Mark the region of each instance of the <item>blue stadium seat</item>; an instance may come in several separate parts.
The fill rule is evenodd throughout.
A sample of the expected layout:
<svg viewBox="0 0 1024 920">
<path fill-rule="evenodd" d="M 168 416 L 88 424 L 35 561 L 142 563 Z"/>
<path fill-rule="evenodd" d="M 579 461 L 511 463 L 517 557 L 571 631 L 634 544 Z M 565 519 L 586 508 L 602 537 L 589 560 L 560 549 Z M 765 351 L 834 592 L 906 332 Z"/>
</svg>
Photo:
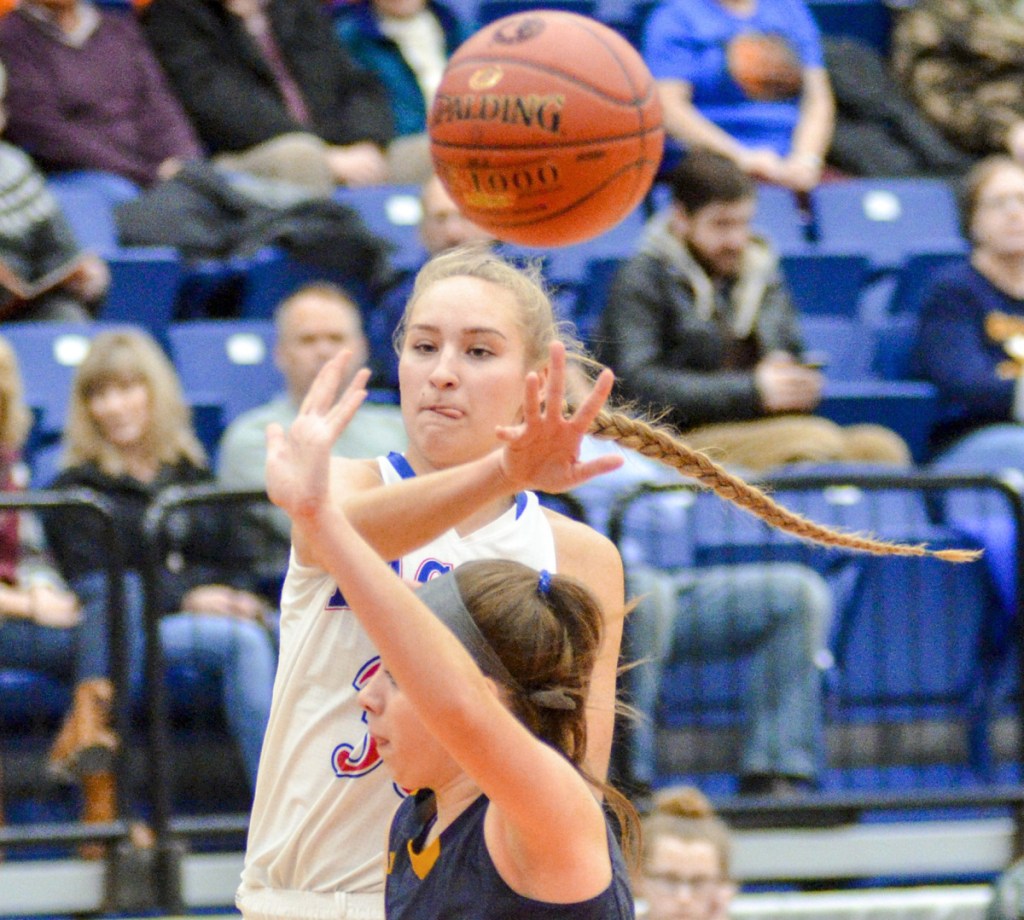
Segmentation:
<svg viewBox="0 0 1024 920">
<path fill-rule="evenodd" d="M 874 423 L 884 425 L 899 433 L 907 443 L 915 460 L 920 463 L 927 458 L 929 435 L 937 417 L 938 395 L 936 388 L 929 383 L 916 381 L 897 381 L 870 379 L 852 380 L 826 379 L 822 400 L 816 413 L 841 424 Z"/>
<path fill-rule="evenodd" d="M 219 406 L 222 412 L 221 423 L 226 426 L 240 413 L 267 401 L 283 388 L 283 381 L 274 364 L 273 355 L 275 332 L 273 323 L 267 320 L 197 320 L 172 324 L 168 329 L 171 357 L 181 379 L 186 398 L 190 404 Z"/>
<path fill-rule="evenodd" d="M 861 253 L 869 258 L 877 270 L 894 270 L 900 267 L 909 255 L 926 249 L 947 250 L 960 245 L 962 238 L 955 195 L 949 183 L 939 179 L 923 178 L 919 179 L 852 179 L 820 185 L 811 192 L 811 205 L 819 243 L 826 248 Z"/>
<path fill-rule="evenodd" d="M 899 314 L 890 318 L 883 324 L 871 330 L 875 343 L 872 370 L 873 374 L 881 379 L 893 381 L 905 381 L 912 380 L 911 355 L 917 331 L 917 323 L 915 318 L 906 314 Z"/>
<path fill-rule="evenodd" d="M 874 341 L 869 331 L 856 320 L 840 316 L 822 316 L 813 315 L 801 318 L 800 325 L 804 340 L 805 351 L 804 355 L 807 360 L 821 361 L 826 378 L 833 380 L 858 380 L 872 376 L 872 360 L 874 356 Z"/>
<path fill-rule="evenodd" d="M 341 188 L 334 195 L 335 200 L 354 209 L 359 215 L 370 231 L 392 243 L 395 248 L 391 258 L 391 265 L 398 270 L 417 268 L 425 258 L 425 252 L 419 238 L 419 224 L 422 213 L 419 186 L 402 184 L 358 188 Z"/>
<path fill-rule="evenodd" d="M 806 317 L 824 315 L 854 317 L 858 316 L 860 300 L 867 284 L 871 269 L 869 258 L 862 253 L 825 251 L 810 248 L 804 243 L 799 251 L 781 248 L 780 265 L 796 307 Z"/>
<path fill-rule="evenodd" d="M 607 303 L 613 281 L 624 259 L 613 256 L 589 260 L 582 281 L 577 288 L 573 301 L 572 319 L 576 326 L 577 332 L 584 343 L 591 347 L 595 346 L 599 330 L 601 315 Z"/>
<path fill-rule="evenodd" d="M 965 260 L 969 254 L 970 246 L 966 239 L 952 240 L 947 246 L 934 245 L 919 252 L 909 251 L 897 274 L 893 291 L 886 311 L 888 315 L 893 317 L 904 316 L 916 317 L 931 278 L 948 264 Z"/>
<path fill-rule="evenodd" d="M 143 326 L 162 344 L 166 343 L 167 328 L 173 320 L 185 273 L 182 262 L 176 250 L 166 247 L 142 247 L 117 250 L 106 257 L 111 273 L 111 284 L 98 315 L 98 319 L 109 322 L 131 323 Z"/>
</svg>

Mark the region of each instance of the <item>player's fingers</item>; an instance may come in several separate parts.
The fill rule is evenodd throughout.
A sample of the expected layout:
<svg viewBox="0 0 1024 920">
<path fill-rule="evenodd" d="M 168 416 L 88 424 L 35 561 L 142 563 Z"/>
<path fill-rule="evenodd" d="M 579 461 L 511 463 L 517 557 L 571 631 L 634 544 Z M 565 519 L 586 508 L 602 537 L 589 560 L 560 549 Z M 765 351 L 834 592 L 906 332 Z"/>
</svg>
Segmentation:
<svg viewBox="0 0 1024 920">
<path fill-rule="evenodd" d="M 572 417 L 573 424 L 581 430 L 586 431 L 594 419 L 604 406 L 611 393 L 614 383 L 614 373 L 606 367 L 599 375 L 590 391 L 582 401 Z"/>
<path fill-rule="evenodd" d="M 362 368 L 355 375 L 328 414 L 328 420 L 333 430 L 343 429 L 350 421 L 367 396 L 366 385 L 370 376 L 370 369 Z"/>
<path fill-rule="evenodd" d="M 565 347 L 563 343 L 556 341 L 549 346 L 549 354 L 550 358 L 546 398 L 546 413 L 549 418 L 561 418 L 565 390 L 566 358 Z"/>
<path fill-rule="evenodd" d="M 530 372 L 525 379 L 525 389 L 523 407 L 523 418 L 527 427 L 538 424 L 542 421 L 540 391 L 540 383 L 538 375 L 534 372 Z"/>
<path fill-rule="evenodd" d="M 611 472 L 621 467 L 624 462 L 624 457 L 613 454 L 608 454 L 580 464 L 577 468 L 577 482 L 581 483 L 600 475 Z"/>
<path fill-rule="evenodd" d="M 342 349 L 327 361 L 317 374 L 300 406 L 300 413 L 326 413 L 334 403 L 346 368 L 352 356 L 352 349 Z"/>
</svg>

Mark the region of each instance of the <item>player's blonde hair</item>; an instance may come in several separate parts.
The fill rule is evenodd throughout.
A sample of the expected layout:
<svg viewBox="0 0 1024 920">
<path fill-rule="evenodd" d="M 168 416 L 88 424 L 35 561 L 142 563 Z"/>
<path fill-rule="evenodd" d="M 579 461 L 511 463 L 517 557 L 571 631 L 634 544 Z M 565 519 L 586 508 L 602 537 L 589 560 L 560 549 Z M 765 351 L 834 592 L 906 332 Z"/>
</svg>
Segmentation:
<svg viewBox="0 0 1024 920">
<path fill-rule="evenodd" d="M 149 395 L 149 426 L 144 438 L 144 447 L 150 458 L 162 464 L 173 464 L 183 459 L 198 465 L 206 465 L 205 452 L 192 427 L 190 410 L 184 399 L 179 379 L 173 365 L 155 341 L 141 330 L 125 329 L 101 333 L 94 338 L 85 357 L 76 372 L 72 386 L 62 461 L 65 467 L 93 461 L 110 476 L 125 473 L 125 460 L 120 450 L 105 438 L 89 407 L 90 399 L 107 386 L 143 383 Z"/>
<path fill-rule="evenodd" d="M 776 528 L 817 544 L 881 555 L 934 556 L 954 563 L 975 560 L 980 553 L 964 550 L 932 550 L 923 545 L 893 543 L 861 535 L 838 531 L 810 520 L 776 503 L 766 493 L 725 469 L 702 452 L 689 447 L 676 432 L 664 426 L 657 426 L 625 411 L 601 410 L 590 427 L 590 433 L 601 439 L 610 440 L 672 468 Z M 561 340 L 577 372 L 588 375 L 596 365 L 572 333 L 572 325 L 558 322 L 536 266 L 520 268 L 511 264 L 487 246 L 475 245 L 456 248 L 431 259 L 420 271 L 394 339 L 399 349 L 417 299 L 433 284 L 449 277 L 466 276 L 488 281 L 510 292 L 521 311 L 517 319 L 524 340 L 528 369 L 538 369 L 546 363 L 550 343 Z"/>
</svg>

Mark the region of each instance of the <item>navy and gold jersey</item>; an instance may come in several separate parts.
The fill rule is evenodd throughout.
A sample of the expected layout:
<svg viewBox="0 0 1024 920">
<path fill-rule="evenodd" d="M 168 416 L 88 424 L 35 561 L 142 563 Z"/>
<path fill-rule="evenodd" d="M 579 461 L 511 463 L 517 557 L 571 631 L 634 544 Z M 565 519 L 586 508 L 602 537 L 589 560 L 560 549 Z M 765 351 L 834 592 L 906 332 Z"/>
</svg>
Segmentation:
<svg viewBox="0 0 1024 920">
<path fill-rule="evenodd" d="M 609 829 L 608 836 L 613 872 L 612 882 L 604 892 L 587 901 L 565 904 L 543 903 L 515 893 L 500 877 L 485 846 L 483 826 L 488 800 L 482 795 L 425 848 L 421 846 L 435 817 L 433 793 L 424 791 L 403 801 L 393 821 L 389 837 L 388 872 L 386 883 L 386 911 L 388 920 L 515 920 L 630 920 L 636 916 L 626 868 L 618 845 Z"/>
</svg>

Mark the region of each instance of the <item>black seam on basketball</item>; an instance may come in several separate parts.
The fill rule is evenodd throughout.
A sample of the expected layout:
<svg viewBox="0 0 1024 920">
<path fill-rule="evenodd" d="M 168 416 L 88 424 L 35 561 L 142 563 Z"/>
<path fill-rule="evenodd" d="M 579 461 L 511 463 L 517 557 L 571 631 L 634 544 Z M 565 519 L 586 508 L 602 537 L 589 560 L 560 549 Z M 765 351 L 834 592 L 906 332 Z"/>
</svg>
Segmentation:
<svg viewBox="0 0 1024 920">
<path fill-rule="evenodd" d="M 645 96 L 622 99 L 605 92 L 569 72 L 528 59 L 518 60 L 511 62 L 520 66 L 553 76 L 559 77 L 568 81 L 600 98 L 618 105 L 634 108 L 647 103 L 656 93 L 656 85 L 652 82 L 650 90 Z M 510 62 L 507 57 L 476 54 L 471 57 L 464 57 L 450 62 L 450 66 L 454 71 L 464 65 L 501 64 L 508 67 Z M 628 81 L 632 88 L 632 81 Z"/>
<path fill-rule="evenodd" d="M 466 150 L 521 151 L 557 152 L 563 153 L 576 147 L 587 148 L 597 145 L 639 138 L 662 130 L 661 124 L 635 132 L 582 140 L 565 141 L 556 144 L 548 143 L 525 144 L 521 143 L 496 144 L 492 142 L 478 143 L 443 141 L 431 136 L 430 143 L 432 147 Z"/>
<path fill-rule="evenodd" d="M 600 185 L 596 186 L 581 197 L 575 199 L 561 208 L 527 220 L 517 221 L 503 221 L 501 217 L 490 212 L 480 215 L 481 219 L 486 219 L 489 227 L 505 229 L 511 229 L 542 224 L 549 220 L 560 217 L 573 210 L 605 189 L 621 177 L 625 176 L 628 171 L 641 172 L 649 161 L 645 159 L 639 159 L 626 164 L 614 173 L 609 175 Z M 471 220 L 473 215 L 467 215 Z"/>
</svg>

